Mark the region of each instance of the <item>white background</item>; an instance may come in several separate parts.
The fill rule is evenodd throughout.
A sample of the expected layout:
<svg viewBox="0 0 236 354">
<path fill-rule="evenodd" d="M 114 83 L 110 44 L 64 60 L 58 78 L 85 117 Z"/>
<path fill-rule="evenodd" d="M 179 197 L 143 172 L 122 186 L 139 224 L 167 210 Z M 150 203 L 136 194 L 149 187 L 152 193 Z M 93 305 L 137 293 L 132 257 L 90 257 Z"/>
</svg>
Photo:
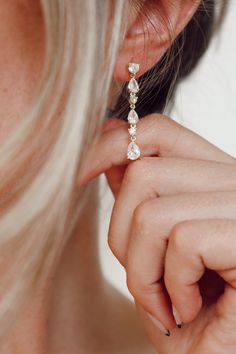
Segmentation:
<svg viewBox="0 0 236 354">
<path fill-rule="evenodd" d="M 236 0 L 231 0 L 230 7 L 222 29 L 215 37 L 208 50 L 197 69 L 189 77 L 189 78 L 178 87 L 174 108 L 171 113 L 171 117 L 196 132 L 222 149 L 232 155 L 236 157 L 236 83 Z M 113 199 L 102 177 L 101 200 L 102 200 L 101 207 L 100 251 L 103 270 L 105 275 L 113 285 L 120 289 L 124 294 L 128 294 L 126 289 L 124 272 L 121 267 L 110 252 L 107 245 L 107 233 L 111 209 L 113 204 Z"/>
</svg>

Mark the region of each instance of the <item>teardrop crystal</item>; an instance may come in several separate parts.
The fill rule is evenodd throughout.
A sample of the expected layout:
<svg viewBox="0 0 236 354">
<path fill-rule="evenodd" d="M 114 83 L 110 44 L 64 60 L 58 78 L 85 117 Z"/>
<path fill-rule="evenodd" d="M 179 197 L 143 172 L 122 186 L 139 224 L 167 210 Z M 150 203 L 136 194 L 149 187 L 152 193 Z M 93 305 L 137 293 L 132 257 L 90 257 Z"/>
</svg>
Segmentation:
<svg viewBox="0 0 236 354">
<path fill-rule="evenodd" d="M 133 124 L 138 124 L 136 123 L 140 120 L 139 119 L 138 115 L 134 109 L 132 109 L 129 113 L 128 117 L 128 121 L 129 123 L 135 125 Z"/>
<path fill-rule="evenodd" d="M 128 86 L 128 90 L 133 93 L 138 93 L 139 89 L 139 87 L 138 83 L 136 79 L 132 78 L 129 82 Z"/>
<path fill-rule="evenodd" d="M 140 156 L 141 154 L 140 149 L 136 143 L 135 142 L 131 142 L 128 146 L 127 154 L 127 158 L 130 160 L 137 160 Z"/>
</svg>

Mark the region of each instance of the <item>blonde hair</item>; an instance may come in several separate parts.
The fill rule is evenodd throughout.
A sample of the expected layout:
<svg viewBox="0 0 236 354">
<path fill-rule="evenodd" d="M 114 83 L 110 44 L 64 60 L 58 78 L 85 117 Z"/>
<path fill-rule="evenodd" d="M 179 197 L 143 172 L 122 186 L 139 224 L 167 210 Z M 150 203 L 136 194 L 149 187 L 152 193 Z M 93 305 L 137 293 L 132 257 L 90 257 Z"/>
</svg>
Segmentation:
<svg viewBox="0 0 236 354">
<path fill-rule="evenodd" d="M 85 154 L 86 148 L 93 138 L 104 116 L 117 50 L 125 30 L 126 0 L 120 0 L 66 0 L 41 0 L 42 10 L 45 25 L 46 55 L 42 77 L 34 103 L 15 130 L 1 148 L 0 163 L 0 254 L 1 277 L 0 286 L 0 338 L 5 335 L 29 298 L 33 297 L 36 287 L 41 286 L 49 275 L 49 272 L 56 263 L 78 219 L 82 201 L 86 198 L 85 190 L 78 187 L 77 178 Z"/>
</svg>

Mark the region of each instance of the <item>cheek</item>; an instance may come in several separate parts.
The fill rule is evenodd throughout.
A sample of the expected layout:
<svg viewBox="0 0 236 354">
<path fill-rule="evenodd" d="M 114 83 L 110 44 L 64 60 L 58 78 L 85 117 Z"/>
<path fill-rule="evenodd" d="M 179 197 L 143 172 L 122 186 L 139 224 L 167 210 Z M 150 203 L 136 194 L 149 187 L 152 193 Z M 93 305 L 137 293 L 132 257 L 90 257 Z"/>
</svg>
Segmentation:
<svg viewBox="0 0 236 354">
<path fill-rule="evenodd" d="M 39 80 L 44 58 L 44 31 L 41 14 L 38 7 L 36 8 L 35 3 L 32 8 L 20 6 L 18 2 L 8 2 L 1 2 L 0 7 L 0 145 L 4 142 L 26 112 L 33 98 L 35 90 Z"/>
<path fill-rule="evenodd" d="M 1 144 L 5 141 L 21 119 L 24 114 L 29 103 L 30 91 L 30 84 L 25 78 L 23 73 L 17 70 L 13 70 L 13 68 L 9 68 L 9 65 L 5 65 L 5 69 L 7 67 L 5 75 L 0 75 L 2 77 L 4 77 L 0 81 L 0 142 Z M 3 67 L 0 61 L 0 68 Z M 17 77 L 17 80 L 14 80 L 14 77 Z"/>
</svg>

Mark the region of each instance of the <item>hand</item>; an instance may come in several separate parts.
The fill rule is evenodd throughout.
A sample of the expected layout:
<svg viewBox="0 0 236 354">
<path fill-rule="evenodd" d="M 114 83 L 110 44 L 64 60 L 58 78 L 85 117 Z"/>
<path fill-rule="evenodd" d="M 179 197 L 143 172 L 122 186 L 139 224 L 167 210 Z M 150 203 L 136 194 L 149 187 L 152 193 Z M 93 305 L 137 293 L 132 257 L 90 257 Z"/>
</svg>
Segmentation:
<svg viewBox="0 0 236 354">
<path fill-rule="evenodd" d="M 116 198 L 111 220 L 109 234 L 109 243 L 113 252 L 126 269 L 128 286 L 139 307 L 150 335 L 160 353 L 236 353 L 236 347 L 236 289 L 236 165 L 234 159 L 197 135 L 166 117 L 158 115 L 151 115 L 140 121 L 138 129 L 138 143 L 144 156 L 140 160 L 127 164 L 126 151 L 128 141 L 127 124 L 112 120 L 108 125 L 118 125 L 112 129 L 105 128 L 99 139 L 90 151 L 90 157 L 96 152 L 96 162 L 91 166 L 92 159 L 88 158 L 89 164 L 85 169 L 81 182 L 85 183 L 102 172 L 106 172 L 109 183 Z M 178 333 L 175 329 L 172 338 L 161 337 L 156 329 L 151 317 L 158 320 L 167 328 L 171 329 L 175 327 L 175 322 L 172 312 L 172 303 L 178 311 L 183 323 L 187 324 Z M 222 292 L 222 285 L 225 286 L 224 294 L 219 297 Z"/>
</svg>

